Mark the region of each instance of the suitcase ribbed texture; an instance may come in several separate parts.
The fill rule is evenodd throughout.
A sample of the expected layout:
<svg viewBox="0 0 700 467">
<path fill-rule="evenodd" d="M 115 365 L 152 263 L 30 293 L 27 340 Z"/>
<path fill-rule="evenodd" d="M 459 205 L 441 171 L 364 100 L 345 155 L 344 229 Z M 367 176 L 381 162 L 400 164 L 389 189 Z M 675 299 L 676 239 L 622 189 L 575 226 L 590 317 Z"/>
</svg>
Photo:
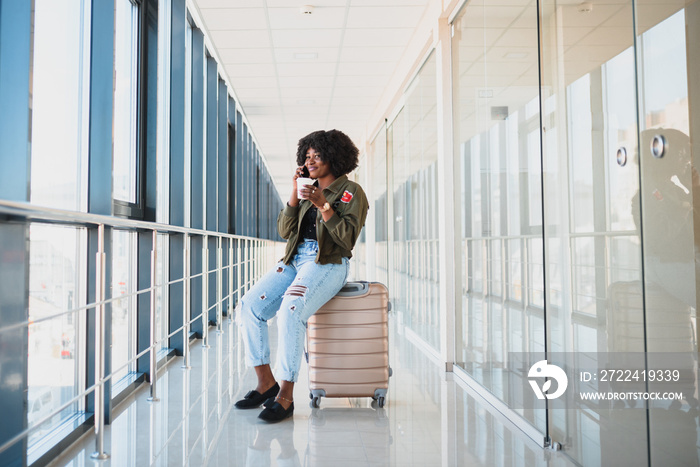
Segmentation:
<svg viewBox="0 0 700 467">
<path fill-rule="evenodd" d="M 311 391 L 323 389 L 325 397 L 374 397 L 377 390 L 388 390 L 389 367 L 388 350 L 388 292 L 385 286 L 379 283 L 368 283 L 368 289 L 360 295 L 343 295 L 343 291 L 327 303 L 308 320 L 308 344 L 309 386 Z"/>
</svg>

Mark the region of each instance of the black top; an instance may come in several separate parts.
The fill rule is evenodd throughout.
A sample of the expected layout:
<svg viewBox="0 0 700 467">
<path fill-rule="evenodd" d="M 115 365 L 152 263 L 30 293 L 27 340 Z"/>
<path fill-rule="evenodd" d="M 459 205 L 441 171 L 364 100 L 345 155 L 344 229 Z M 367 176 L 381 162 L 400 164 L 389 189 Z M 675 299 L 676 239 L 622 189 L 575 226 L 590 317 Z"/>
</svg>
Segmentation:
<svg viewBox="0 0 700 467">
<path fill-rule="evenodd" d="M 317 208 L 313 205 L 305 214 L 302 220 L 300 231 L 302 238 L 317 241 L 316 228 Z"/>
</svg>

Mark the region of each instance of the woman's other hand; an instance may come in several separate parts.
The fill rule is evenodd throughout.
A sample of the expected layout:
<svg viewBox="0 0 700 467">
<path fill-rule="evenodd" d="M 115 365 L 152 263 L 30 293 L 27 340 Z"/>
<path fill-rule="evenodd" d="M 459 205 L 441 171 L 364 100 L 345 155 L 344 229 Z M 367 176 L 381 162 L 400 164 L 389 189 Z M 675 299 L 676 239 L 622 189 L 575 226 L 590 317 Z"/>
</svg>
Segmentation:
<svg viewBox="0 0 700 467">
<path fill-rule="evenodd" d="M 291 206 L 298 206 L 299 200 L 297 189 L 297 179 L 303 176 L 304 166 L 298 166 L 295 170 L 293 177 L 293 189 L 290 197 L 289 204 Z"/>
</svg>

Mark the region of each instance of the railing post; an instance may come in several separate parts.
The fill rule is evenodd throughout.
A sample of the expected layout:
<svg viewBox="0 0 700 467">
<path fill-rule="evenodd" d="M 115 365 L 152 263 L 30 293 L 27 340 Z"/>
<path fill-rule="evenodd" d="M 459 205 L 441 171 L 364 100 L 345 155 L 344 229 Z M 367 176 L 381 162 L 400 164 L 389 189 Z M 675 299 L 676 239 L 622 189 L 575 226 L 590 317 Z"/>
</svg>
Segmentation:
<svg viewBox="0 0 700 467">
<path fill-rule="evenodd" d="M 233 239 L 229 237 L 229 276 L 228 274 L 229 282 L 229 288 L 228 311 L 228 316 L 231 323 L 234 316 L 234 306 L 233 299 L 234 295 L 233 264 Z"/>
<path fill-rule="evenodd" d="M 209 321 L 208 319 L 209 311 L 208 307 L 209 303 L 208 299 L 209 291 L 209 264 L 208 235 L 204 235 L 203 239 L 202 262 L 203 267 L 202 268 L 203 273 L 202 280 L 202 347 L 206 348 L 210 347 L 209 343 L 208 332 Z"/>
<path fill-rule="evenodd" d="M 96 334 L 95 339 L 95 373 L 94 422 L 96 438 L 96 451 L 90 456 L 94 459 L 102 460 L 111 457 L 104 450 L 104 421 L 105 417 L 104 410 L 104 359 L 105 351 L 104 347 L 105 293 L 105 267 L 106 257 L 104 247 L 104 224 L 98 225 L 98 243 L 96 257 L 96 301 L 98 305 L 95 310 L 95 330 Z"/>
<path fill-rule="evenodd" d="M 222 288 L 223 284 L 223 276 L 222 265 L 223 261 L 222 252 L 222 237 L 218 235 L 217 250 L 217 319 L 217 332 L 222 334 L 223 330 L 222 326 L 223 316 L 222 302 L 223 298 L 223 292 Z"/>
<path fill-rule="evenodd" d="M 237 239 L 237 292 L 239 302 L 242 295 L 242 289 L 243 274 L 242 267 L 243 269 L 243 264 L 241 260 L 241 243 L 242 243 L 241 239 Z"/>
<path fill-rule="evenodd" d="M 153 230 L 152 235 L 151 268 L 150 273 L 151 292 L 150 293 L 150 396 L 146 399 L 152 402 L 156 402 L 160 400 L 157 396 L 156 388 L 157 380 L 157 364 L 156 355 L 157 351 L 156 346 L 156 284 L 157 240 L 157 231 Z"/>
<path fill-rule="evenodd" d="M 183 308 L 183 363 L 182 368 L 186 369 L 190 369 L 189 340 L 190 318 L 190 265 L 190 261 L 191 257 L 190 252 L 190 236 L 186 232 L 184 239 L 184 263 L 183 286 L 184 301 Z"/>
</svg>

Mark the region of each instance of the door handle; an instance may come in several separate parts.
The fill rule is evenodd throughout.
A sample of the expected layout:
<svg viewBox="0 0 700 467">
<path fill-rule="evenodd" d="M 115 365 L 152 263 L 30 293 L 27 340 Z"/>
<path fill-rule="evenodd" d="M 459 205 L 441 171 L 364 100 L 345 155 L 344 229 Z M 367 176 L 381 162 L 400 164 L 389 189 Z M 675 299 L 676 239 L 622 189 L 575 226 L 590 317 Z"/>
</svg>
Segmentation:
<svg viewBox="0 0 700 467">
<path fill-rule="evenodd" d="M 666 151 L 667 147 L 667 143 L 666 139 L 663 135 L 659 134 L 660 135 L 655 135 L 651 142 L 650 147 L 652 154 L 655 158 L 662 158 Z"/>
</svg>

